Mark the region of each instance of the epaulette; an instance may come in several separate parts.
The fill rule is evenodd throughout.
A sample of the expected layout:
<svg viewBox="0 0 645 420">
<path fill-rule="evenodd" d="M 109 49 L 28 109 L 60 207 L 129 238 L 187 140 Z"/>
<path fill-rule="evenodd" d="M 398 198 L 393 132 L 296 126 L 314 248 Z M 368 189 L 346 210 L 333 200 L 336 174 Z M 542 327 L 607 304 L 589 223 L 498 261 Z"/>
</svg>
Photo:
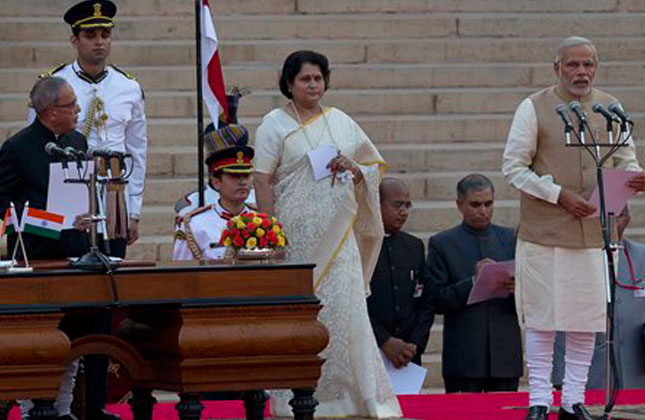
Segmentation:
<svg viewBox="0 0 645 420">
<path fill-rule="evenodd" d="M 187 213 L 184 217 L 184 219 L 190 219 L 199 214 L 211 209 L 213 205 L 209 204 L 202 207 L 197 208 Z"/>
<path fill-rule="evenodd" d="M 137 80 L 134 76 L 121 69 L 115 65 L 113 64 L 111 64 L 112 69 L 113 68 L 117 71 L 122 74 L 127 78 L 131 80 Z"/>
<path fill-rule="evenodd" d="M 40 74 L 38 77 L 40 79 L 44 79 L 50 77 L 54 74 L 61 70 L 66 66 L 67 66 L 67 63 L 62 63 L 57 66 L 53 67 L 45 72 Z"/>
</svg>

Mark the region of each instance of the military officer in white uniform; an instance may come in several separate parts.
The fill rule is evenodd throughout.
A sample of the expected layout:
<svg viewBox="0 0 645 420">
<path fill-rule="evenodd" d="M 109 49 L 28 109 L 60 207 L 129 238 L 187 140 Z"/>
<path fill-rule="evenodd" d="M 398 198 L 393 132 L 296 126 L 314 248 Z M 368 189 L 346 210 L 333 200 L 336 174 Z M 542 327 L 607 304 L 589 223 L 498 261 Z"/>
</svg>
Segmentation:
<svg viewBox="0 0 645 420">
<path fill-rule="evenodd" d="M 75 62 L 61 65 L 41 75 L 45 77 L 53 75 L 66 79 L 74 89 L 81 111 L 79 115 L 77 130 L 86 136 L 89 148 L 102 149 L 130 154 L 132 158 L 125 159 L 126 170 L 131 172 L 124 192 L 122 187 L 114 186 L 115 193 L 108 193 L 107 211 L 108 215 L 108 233 L 111 240 L 112 255 L 125 256 L 125 242 L 129 245 L 138 240 L 138 223 L 140 219 L 146 168 L 147 132 L 143 92 L 138 82 L 130 75 L 113 65 L 105 64 L 111 50 L 111 32 L 115 22 L 116 6 L 110 0 L 89 0 L 76 4 L 65 13 L 64 19 L 72 28 L 71 44 L 78 53 Z"/>
<path fill-rule="evenodd" d="M 214 202 L 188 212 L 182 217 L 177 219 L 173 252 L 173 260 L 204 260 L 221 258 L 223 253 L 219 243 L 222 232 L 231 218 L 242 213 L 254 211 L 247 203 L 252 182 L 251 175 L 253 170 L 252 159 L 254 155 L 253 149 L 247 145 L 248 139 L 248 132 L 242 125 L 229 125 L 206 134 L 206 142 L 210 144 L 214 150 L 206 160 L 206 164 L 209 168 L 211 186 L 218 192 L 219 198 Z"/>
</svg>

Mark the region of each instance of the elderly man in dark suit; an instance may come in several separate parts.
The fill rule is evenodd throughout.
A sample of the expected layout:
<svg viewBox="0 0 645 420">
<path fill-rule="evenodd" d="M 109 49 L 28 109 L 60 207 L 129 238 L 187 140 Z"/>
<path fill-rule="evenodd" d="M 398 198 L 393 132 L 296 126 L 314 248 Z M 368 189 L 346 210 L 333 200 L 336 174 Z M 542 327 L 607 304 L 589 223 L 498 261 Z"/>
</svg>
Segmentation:
<svg viewBox="0 0 645 420">
<path fill-rule="evenodd" d="M 434 288 L 427 269 L 423 241 L 400 230 L 407 219 L 411 205 L 409 190 L 402 181 L 392 178 L 385 178 L 379 188 L 383 224 L 386 235 L 371 282 L 371 294 L 367 301 L 369 316 L 378 345 L 395 367 L 402 367 L 411 361 L 421 365 L 421 356 L 425 349 L 434 317 L 433 300 Z"/>
<path fill-rule="evenodd" d="M 28 201 L 31 208 L 46 210 L 50 163 L 56 159 L 45 152 L 45 145 L 51 141 L 63 148 L 68 146 L 85 151 L 87 147 L 84 136 L 75 131 L 79 110 L 74 92 L 71 86 L 60 77 L 36 82 L 30 94 L 30 100 L 37 113 L 37 117 L 33 123 L 5 141 L 0 149 L 0 214 L 4 215 L 11 202 L 15 203 L 17 214 L 21 216 L 24 203 Z M 54 259 L 80 255 L 89 247 L 85 232 L 76 230 L 65 230 L 58 241 L 27 233 L 23 235 L 27 254 L 30 259 Z M 16 239 L 15 234 L 9 236 L 8 249 L 12 249 Z"/>
<path fill-rule="evenodd" d="M 467 301 L 477 272 L 485 263 L 514 259 L 515 238 L 513 230 L 492 224 L 494 196 L 494 187 L 489 179 L 479 174 L 471 174 L 460 180 L 457 186 L 457 206 L 463 217 L 462 223 L 430 238 L 428 249 L 428 265 L 437 290 L 436 311 L 444 314 L 442 373 L 447 393 L 464 392 L 516 391 L 522 371 L 522 353 L 520 329 L 517 320 L 513 296 L 503 299 L 498 298 L 471 305 Z M 513 280 L 507 280 L 506 288 L 513 290 Z"/>
<path fill-rule="evenodd" d="M 50 77 L 36 82 L 30 93 L 30 101 L 38 116 L 32 124 L 5 141 L 0 149 L 0 212 L 4 213 L 11 202 L 15 203 L 18 215 L 22 214 L 24 203 L 28 201 L 30 208 L 46 210 L 50 164 L 56 160 L 45 152 L 45 144 L 53 142 L 62 148 L 70 146 L 78 150 L 87 150 L 85 136 L 75 131 L 79 111 L 74 90 L 63 78 Z M 75 229 L 64 230 L 58 240 L 22 233 L 28 259 L 60 259 L 80 256 L 89 250 L 89 240 L 86 232 L 87 224 L 79 217 L 74 223 Z M 107 357 L 91 355 L 86 362 L 86 418 L 94 420 L 117 420 L 117 416 L 104 412 L 107 370 Z M 77 316 L 65 316 L 59 326 L 72 340 L 86 334 L 99 332 L 108 333 L 110 329 L 110 316 L 83 314 Z M 74 361 L 63 375 L 59 396 L 53 408 L 48 407 L 44 409 L 57 412 L 59 420 L 75 420 L 70 408 L 78 363 Z M 30 401 L 21 401 L 22 410 L 27 414 L 33 406 Z M 17 240 L 14 233 L 8 240 L 10 251 Z"/>
</svg>

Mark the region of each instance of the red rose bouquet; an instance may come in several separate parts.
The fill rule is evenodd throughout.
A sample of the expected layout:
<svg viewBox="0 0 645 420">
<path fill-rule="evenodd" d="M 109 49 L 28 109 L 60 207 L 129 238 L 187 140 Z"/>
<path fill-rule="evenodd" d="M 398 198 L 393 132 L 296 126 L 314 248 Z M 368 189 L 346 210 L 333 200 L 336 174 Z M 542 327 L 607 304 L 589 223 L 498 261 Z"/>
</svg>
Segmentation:
<svg viewBox="0 0 645 420">
<path fill-rule="evenodd" d="M 251 213 L 243 213 L 230 219 L 222 233 L 220 241 L 220 245 L 231 247 L 237 250 L 242 249 L 273 249 L 282 248 L 286 246 L 288 242 L 281 225 L 275 217 L 270 217 L 266 214 L 262 213 L 253 212 Z"/>
</svg>

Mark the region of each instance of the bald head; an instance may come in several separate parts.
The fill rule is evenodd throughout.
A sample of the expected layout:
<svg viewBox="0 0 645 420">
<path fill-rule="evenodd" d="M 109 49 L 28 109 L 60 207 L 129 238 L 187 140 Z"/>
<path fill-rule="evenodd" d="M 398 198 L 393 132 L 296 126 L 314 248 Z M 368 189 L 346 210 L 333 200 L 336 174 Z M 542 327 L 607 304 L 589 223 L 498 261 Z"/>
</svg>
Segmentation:
<svg viewBox="0 0 645 420">
<path fill-rule="evenodd" d="M 410 209 L 412 204 L 410 198 L 409 189 L 403 181 L 395 178 L 387 177 L 382 180 L 379 189 L 382 216 L 385 232 L 388 234 L 394 234 L 400 230 L 408 218 Z"/>
</svg>

